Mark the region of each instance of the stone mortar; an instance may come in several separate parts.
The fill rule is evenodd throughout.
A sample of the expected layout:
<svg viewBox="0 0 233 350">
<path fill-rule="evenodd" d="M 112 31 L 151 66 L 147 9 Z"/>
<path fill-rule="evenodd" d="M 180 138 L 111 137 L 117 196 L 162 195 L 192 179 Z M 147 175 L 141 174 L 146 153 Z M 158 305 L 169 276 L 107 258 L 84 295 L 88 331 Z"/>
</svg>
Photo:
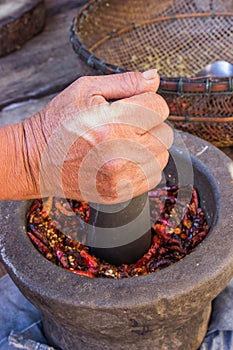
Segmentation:
<svg viewBox="0 0 233 350">
<path fill-rule="evenodd" d="M 1 254 L 2 260 L 10 276 L 28 300 L 41 310 L 44 329 L 48 342 L 57 349 L 68 350 L 90 349 L 101 350 L 105 349 L 144 350 L 150 349 L 175 350 L 197 350 L 205 336 L 211 311 L 211 302 L 225 287 L 233 276 L 233 246 L 232 241 L 233 217 L 232 174 L 231 176 L 232 161 L 226 155 L 210 144 L 186 133 L 176 132 L 176 147 L 181 154 L 185 144 L 188 150 L 194 157 L 194 170 L 195 185 L 201 189 L 202 206 L 207 210 L 208 219 L 214 226 L 209 234 L 195 251 L 180 261 L 160 271 L 144 276 L 121 280 L 107 279 L 91 279 L 75 275 L 58 267 L 47 260 L 33 247 L 25 232 L 25 213 L 31 201 L 15 202 L 2 202 L 0 207 L 1 219 Z"/>
</svg>

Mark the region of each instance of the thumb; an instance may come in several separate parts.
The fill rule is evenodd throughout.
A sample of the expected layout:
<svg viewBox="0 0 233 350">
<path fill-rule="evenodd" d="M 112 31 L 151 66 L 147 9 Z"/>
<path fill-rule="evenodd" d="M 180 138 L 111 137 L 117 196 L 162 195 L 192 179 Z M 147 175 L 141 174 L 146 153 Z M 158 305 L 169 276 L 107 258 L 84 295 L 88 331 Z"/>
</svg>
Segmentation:
<svg viewBox="0 0 233 350">
<path fill-rule="evenodd" d="M 115 74 L 103 76 L 88 77 L 92 79 L 91 89 L 92 88 L 91 94 L 92 96 L 92 104 L 96 104 L 103 103 L 107 100 L 120 99 L 126 98 L 143 93 L 148 92 L 154 92 L 158 89 L 160 81 L 159 76 L 156 69 L 151 69 L 143 73 L 139 72 L 128 72 L 119 74 Z"/>
</svg>

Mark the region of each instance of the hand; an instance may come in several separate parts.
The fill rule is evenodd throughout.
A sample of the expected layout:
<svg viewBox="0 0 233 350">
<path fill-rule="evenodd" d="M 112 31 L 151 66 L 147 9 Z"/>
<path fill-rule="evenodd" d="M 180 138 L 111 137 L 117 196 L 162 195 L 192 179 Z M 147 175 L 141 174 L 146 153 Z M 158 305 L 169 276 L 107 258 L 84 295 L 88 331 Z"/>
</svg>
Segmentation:
<svg viewBox="0 0 233 350">
<path fill-rule="evenodd" d="M 154 70 L 143 73 L 135 72 L 115 75 L 90 77 L 83 77 L 79 79 L 58 95 L 41 111 L 34 116 L 26 120 L 22 124 L 24 132 L 28 165 L 30 176 L 28 180 L 34 186 L 30 196 L 63 196 L 70 198 L 95 202 L 115 203 L 125 201 L 147 191 L 156 185 L 160 180 L 162 171 L 168 161 L 168 149 L 173 141 L 173 133 L 171 128 L 164 122 L 169 113 L 166 102 L 156 92 L 159 85 L 159 78 Z M 118 100 L 110 104 L 108 100 Z"/>
</svg>

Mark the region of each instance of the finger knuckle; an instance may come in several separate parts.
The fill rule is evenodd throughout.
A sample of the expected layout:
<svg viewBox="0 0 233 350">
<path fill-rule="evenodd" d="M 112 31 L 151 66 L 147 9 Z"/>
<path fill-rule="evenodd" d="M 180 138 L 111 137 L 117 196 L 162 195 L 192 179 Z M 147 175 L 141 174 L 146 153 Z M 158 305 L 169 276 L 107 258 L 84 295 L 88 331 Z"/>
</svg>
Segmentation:
<svg viewBox="0 0 233 350">
<path fill-rule="evenodd" d="M 126 86 L 126 90 L 128 86 L 128 90 L 132 92 L 132 95 L 136 94 L 138 89 L 138 78 L 137 74 L 132 74 L 132 72 L 128 72 L 124 74 L 123 79 L 123 86 Z"/>
<path fill-rule="evenodd" d="M 82 76 L 76 81 L 77 85 L 77 89 L 78 87 L 82 92 L 83 94 L 88 95 L 93 91 L 94 82 L 93 77 L 87 76 Z"/>
<path fill-rule="evenodd" d="M 89 84 L 89 77 L 85 76 L 80 77 L 77 81 L 77 84 L 81 86 L 85 86 Z"/>
<path fill-rule="evenodd" d="M 169 111 L 170 113 L 168 105 L 166 101 L 161 95 L 157 94 L 156 95 L 156 101 L 158 109 L 158 110 L 161 115 L 165 120 L 169 115 Z"/>
<path fill-rule="evenodd" d="M 119 175 L 119 174 L 122 170 L 122 161 L 119 159 L 111 159 L 103 165 L 103 171 L 107 174 L 110 181 L 112 182 L 116 181 L 116 179 Z"/>
</svg>

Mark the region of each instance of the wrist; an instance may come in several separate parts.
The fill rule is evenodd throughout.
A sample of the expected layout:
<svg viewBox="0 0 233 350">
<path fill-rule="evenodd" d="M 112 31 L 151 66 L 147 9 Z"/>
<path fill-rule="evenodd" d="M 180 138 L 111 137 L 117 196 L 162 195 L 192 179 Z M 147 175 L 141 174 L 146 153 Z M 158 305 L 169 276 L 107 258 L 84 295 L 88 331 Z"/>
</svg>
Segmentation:
<svg viewBox="0 0 233 350">
<path fill-rule="evenodd" d="M 31 118 L 17 124 L 11 124 L 4 127 L 0 128 L 0 147 L 1 151 L 0 158 L 1 169 L 0 176 L 0 200 L 20 200 L 38 197 L 40 193 L 39 188 L 39 170 L 40 150 L 44 142 L 41 133 L 39 136 L 39 129 L 33 127 Z M 33 117 L 33 124 L 36 116 Z M 40 145 L 37 143 L 39 139 Z"/>
<path fill-rule="evenodd" d="M 20 123 L 19 126 L 23 132 L 23 136 L 22 153 L 27 155 L 24 156 L 25 162 L 24 168 L 25 170 L 25 174 L 28 179 L 28 188 L 29 192 L 28 194 L 29 198 L 41 197 L 40 182 L 40 178 L 41 156 L 46 146 L 46 137 L 43 128 L 43 116 L 41 112 L 38 113 Z"/>
</svg>

